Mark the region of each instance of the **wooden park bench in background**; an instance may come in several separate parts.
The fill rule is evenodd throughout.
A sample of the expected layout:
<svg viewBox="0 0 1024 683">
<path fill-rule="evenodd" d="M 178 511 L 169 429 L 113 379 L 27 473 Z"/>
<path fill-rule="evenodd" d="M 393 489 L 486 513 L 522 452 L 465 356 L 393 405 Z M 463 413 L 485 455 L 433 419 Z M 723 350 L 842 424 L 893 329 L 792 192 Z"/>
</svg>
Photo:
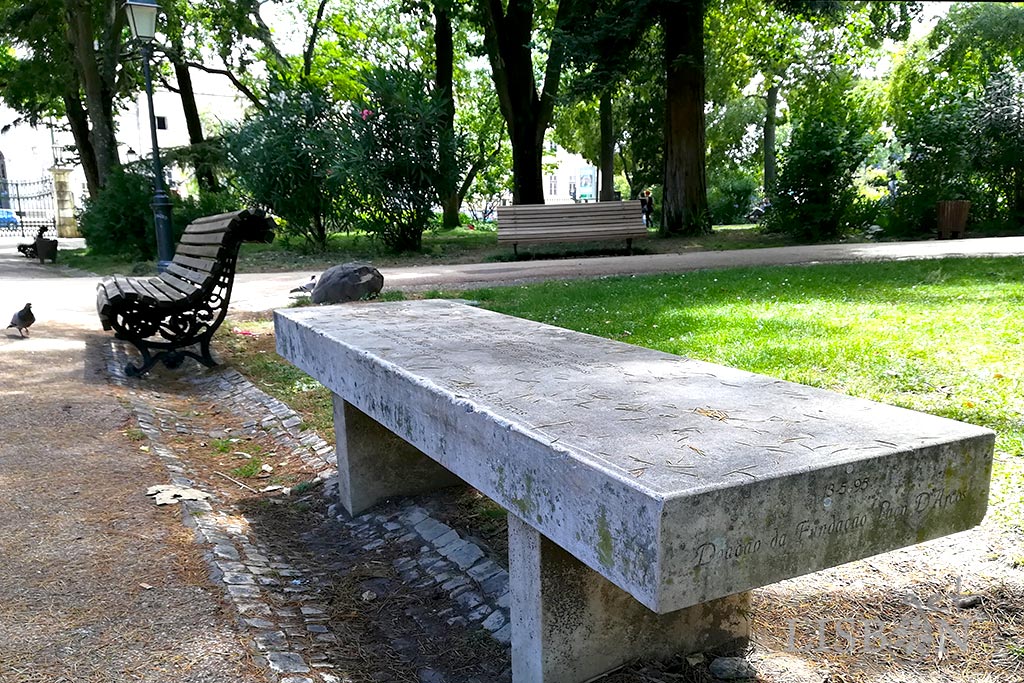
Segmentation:
<svg viewBox="0 0 1024 683">
<path fill-rule="evenodd" d="M 116 338 L 131 342 L 142 355 L 142 365 L 127 364 L 125 371 L 129 376 L 143 375 L 160 360 L 169 368 L 178 368 L 187 355 L 210 368 L 216 365 L 210 353 L 210 340 L 227 313 L 240 244 L 244 241 L 265 241 L 272 237 L 274 224 L 261 210 L 247 210 L 201 218 L 186 226 L 173 259 L 166 270 L 155 277 L 130 277 L 119 275 L 104 278 L 97 288 L 97 310 L 104 330 L 114 330 Z M 198 353 L 187 348 L 197 344 L 200 348 Z"/>
<path fill-rule="evenodd" d="M 573 204 L 533 205 L 517 205 L 498 208 L 498 244 L 511 243 L 516 254 L 518 244 L 528 244 L 562 242 L 577 242 L 622 239 L 626 239 L 627 249 L 631 254 L 633 239 L 646 238 L 649 233 L 643 222 L 639 200 Z"/>
<path fill-rule="evenodd" d="M 508 510 L 513 683 L 581 683 L 633 659 L 706 651 L 749 635 L 749 590 L 978 525 L 986 511 L 995 434 L 979 427 L 445 301 L 412 302 L 275 311 L 277 352 L 333 391 L 340 504 L 357 515 L 381 500 L 465 482 Z"/>
</svg>

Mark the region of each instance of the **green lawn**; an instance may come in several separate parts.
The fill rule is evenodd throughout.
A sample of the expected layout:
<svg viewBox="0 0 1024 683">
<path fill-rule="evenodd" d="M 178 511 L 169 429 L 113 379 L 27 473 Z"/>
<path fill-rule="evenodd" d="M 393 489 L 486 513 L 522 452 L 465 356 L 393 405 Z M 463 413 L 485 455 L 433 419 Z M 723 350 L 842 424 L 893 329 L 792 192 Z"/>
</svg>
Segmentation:
<svg viewBox="0 0 1024 683">
<path fill-rule="evenodd" d="M 584 282 L 562 282 L 460 293 L 494 310 L 563 327 L 986 426 L 997 432 L 997 459 L 1024 458 L 1024 258 L 958 259 L 873 264 L 721 270 L 671 276 L 618 278 Z M 1006 467 L 997 461 L 994 501 L 1003 520 L 1020 525 L 1024 487 L 1019 467 Z"/>
<path fill-rule="evenodd" d="M 1024 455 L 1024 397 L 1024 258 L 968 259 L 806 267 L 747 268 L 653 277 L 631 277 L 489 289 L 461 293 L 493 310 L 674 353 L 989 426 L 1001 432 L 1000 448 L 1014 455 Z"/>
</svg>

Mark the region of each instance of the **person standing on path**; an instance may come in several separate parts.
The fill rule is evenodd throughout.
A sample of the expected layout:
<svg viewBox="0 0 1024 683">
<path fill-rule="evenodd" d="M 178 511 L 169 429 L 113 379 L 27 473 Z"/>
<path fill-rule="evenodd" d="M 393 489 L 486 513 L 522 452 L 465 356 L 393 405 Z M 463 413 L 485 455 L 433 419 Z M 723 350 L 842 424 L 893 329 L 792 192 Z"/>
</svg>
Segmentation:
<svg viewBox="0 0 1024 683">
<path fill-rule="evenodd" d="M 641 207 L 644 224 L 648 228 L 652 226 L 652 219 L 654 210 L 653 199 L 650 190 L 646 190 L 640 195 Z"/>
</svg>

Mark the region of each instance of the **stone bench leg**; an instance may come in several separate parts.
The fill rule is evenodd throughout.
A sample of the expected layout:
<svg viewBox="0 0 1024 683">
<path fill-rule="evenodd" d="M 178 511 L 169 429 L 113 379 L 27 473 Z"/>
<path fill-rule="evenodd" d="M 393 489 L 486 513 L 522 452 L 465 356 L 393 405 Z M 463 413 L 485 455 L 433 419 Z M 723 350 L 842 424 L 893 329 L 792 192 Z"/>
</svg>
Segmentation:
<svg viewBox="0 0 1024 683">
<path fill-rule="evenodd" d="M 340 502 L 351 515 L 357 515 L 381 500 L 391 497 L 414 494 L 465 483 L 456 476 L 336 394 L 333 397 Z"/>
<path fill-rule="evenodd" d="M 508 514 L 512 633 L 512 666 L 514 683 L 581 683 L 631 660 L 639 658 L 667 658 L 676 654 L 704 651 L 728 644 L 742 644 L 749 636 L 749 593 L 742 593 L 663 615 L 656 614 L 513 515 Z"/>
</svg>

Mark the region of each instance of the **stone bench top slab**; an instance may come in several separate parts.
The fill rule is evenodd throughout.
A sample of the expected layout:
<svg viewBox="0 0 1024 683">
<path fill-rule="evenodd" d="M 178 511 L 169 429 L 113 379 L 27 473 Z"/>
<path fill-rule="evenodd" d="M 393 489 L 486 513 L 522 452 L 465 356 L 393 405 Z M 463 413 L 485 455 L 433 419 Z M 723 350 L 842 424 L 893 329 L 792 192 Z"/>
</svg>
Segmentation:
<svg viewBox="0 0 1024 683">
<path fill-rule="evenodd" d="M 278 353 L 516 514 L 654 610 L 664 612 L 975 526 L 985 513 L 994 434 L 980 427 L 444 301 L 420 301 L 276 311 Z"/>
</svg>

